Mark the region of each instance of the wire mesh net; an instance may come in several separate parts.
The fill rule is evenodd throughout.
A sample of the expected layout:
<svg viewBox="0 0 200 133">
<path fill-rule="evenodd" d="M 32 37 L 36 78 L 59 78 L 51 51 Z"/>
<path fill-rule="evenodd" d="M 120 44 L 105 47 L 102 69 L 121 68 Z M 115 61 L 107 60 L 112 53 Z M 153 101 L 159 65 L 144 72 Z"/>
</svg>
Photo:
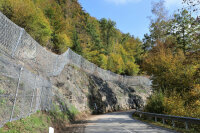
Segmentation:
<svg viewBox="0 0 200 133">
<path fill-rule="evenodd" d="M 130 85 L 143 85 L 150 86 L 151 84 L 150 80 L 146 77 L 138 76 L 130 77 L 132 76 L 124 76 L 118 75 L 110 71 L 105 70 L 99 67 L 85 59 L 81 56 L 77 54 L 70 49 L 61 55 L 57 55 L 49 51 L 36 42 L 26 31 L 18 26 L 12 22 L 5 16 L 0 12 L 0 126 L 9 121 L 16 120 L 29 115 L 39 110 L 50 110 L 52 105 L 52 99 L 53 95 L 51 82 L 48 80 L 50 76 L 55 76 L 59 75 L 67 64 L 72 64 L 78 67 L 86 72 L 97 76 L 105 80 L 124 83 Z"/>
</svg>

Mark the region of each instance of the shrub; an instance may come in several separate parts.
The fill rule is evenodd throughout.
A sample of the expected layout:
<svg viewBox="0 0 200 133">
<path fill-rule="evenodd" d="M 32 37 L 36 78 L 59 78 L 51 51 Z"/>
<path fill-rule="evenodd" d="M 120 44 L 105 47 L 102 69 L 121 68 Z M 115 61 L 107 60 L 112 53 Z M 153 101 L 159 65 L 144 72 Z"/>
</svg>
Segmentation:
<svg viewBox="0 0 200 133">
<path fill-rule="evenodd" d="M 148 112 L 157 113 L 164 113 L 165 108 L 164 105 L 164 97 L 163 93 L 162 93 L 158 91 L 157 91 L 152 95 L 151 95 L 147 101 L 147 103 L 144 109 L 144 111 Z"/>
</svg>

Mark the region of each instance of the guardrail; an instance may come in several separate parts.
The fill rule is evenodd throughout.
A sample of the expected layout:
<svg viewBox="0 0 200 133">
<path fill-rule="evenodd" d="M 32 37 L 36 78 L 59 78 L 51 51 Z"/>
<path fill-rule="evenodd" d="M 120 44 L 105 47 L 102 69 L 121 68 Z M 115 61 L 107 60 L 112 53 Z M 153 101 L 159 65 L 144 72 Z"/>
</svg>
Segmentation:
<svg viewBox="0 0 200 133">
<path fill-rule="evenodd" d="M 174 128 L 175 126 L 175 121 L 185 122 L 183 123 L 185 123 L 185 127 L 187 131 L 189 129 L 188 126 L 189 123 L 198 124 L 200 125 L 200 119 L 197 118 L 185 117 L 176 116 L 168 115 L 161 114 L 151 113 L 139 111 L 134 111 L 134 113 L 139 115 L 141 119 L 142 115 L 149 117 L 153 117 L 155 118 L 155 122 L 157 122 L 157 118 L 161 118 L 163 123 L 164 124 L 165 124 L 165 120 L 172 120 L 172 124 Z"/>
</svg>

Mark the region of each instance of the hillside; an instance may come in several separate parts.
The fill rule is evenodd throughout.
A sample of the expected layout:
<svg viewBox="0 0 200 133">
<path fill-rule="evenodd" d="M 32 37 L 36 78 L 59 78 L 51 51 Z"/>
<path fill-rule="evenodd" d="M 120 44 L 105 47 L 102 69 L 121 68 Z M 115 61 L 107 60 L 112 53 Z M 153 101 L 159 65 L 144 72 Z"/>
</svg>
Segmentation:
<svg viewBox="0 0 200 133">
<path fill-rule="evenodd" d="M 152 4 L 152 13 L 154 16 L 150 17 L 149 33 L 144 35 L 143 42 L 129 34 L 125 34 L 116 28 L 116 23 L 112 20 L 103 18 L 99 20 L 89 15 L 81 6 L 77 0 L 0 0 L 0 92 L 0 126 L 5 124 L 6 122 L 16 120 L 25 117 L 39 110 L 53 111 L 65 113 L 74 119 L 74 114 L 69 112 L 86 111 L 93 113 L 102 113 L 144 107 L 143 111 L 147 112 L 187 117 L 200 118 L 200 29 L 200 20 L 198 14 L 195 18 L 193 13 L 198 13 L 200 2 L 195 0 L 196 4 L 189 0 L 183 0 L 183 3 L 187 3 L 189 7 L 180 9 L 172 15 L 168 15 L 164 0 Z M 191 127 L 199 131 L 199 128 L 192 124 Z M 144 74 L 148 76 L 135 76 Z"/>
<path fill-rule="evenodd" d="M 11 21 L 4 15 L 0 11 L 0 54 L 0 68 L 1 66 L 0 75 L 0 119 L 0 127 L 4 125 L 5 123 L 21 119 L 35 113 L 40 110 L 55 114 L 58 114 L 64 120 L 74 121 L 75 114 L 79 112 L 102 113 L 114 111 L 125 110 L 135 108 L 140 108 L 144 106 L 147 97 L 151 91 L 151 83 L 147 76 L 122 76 L 100 68 L 74 52 L 69 48 L 65 53 L 58 55 L 49 51 L 38 43 L 24 30 Z M 59 117 L 55 117 L 56 120 Z"/>
<path fill-rule="evenodd" d="M 74 51 L 81 55 L 88 60 L 96 64 L 103 69 L 107 69 L 119 74 L 132 75 L 136 75 L 140 71 L 139 64 L 141 60 L 142 56 L 142 43 L 139 39 L 134 37 L 129 34 L 125 34 L 120 32 L 116 27 L 116 23 L 114 21 L 103 18 L 100 20 L 95 19 L 97 18 L 92 17 L 85 11 L 83 9 L 77 0 L 0 0 L 0 11 L 15 23 L 25 29 L 37 42 L 46 47 L 50 50 L 58 54 L 62 54 L 66 51 L 68 47 Z"/>
</svg>

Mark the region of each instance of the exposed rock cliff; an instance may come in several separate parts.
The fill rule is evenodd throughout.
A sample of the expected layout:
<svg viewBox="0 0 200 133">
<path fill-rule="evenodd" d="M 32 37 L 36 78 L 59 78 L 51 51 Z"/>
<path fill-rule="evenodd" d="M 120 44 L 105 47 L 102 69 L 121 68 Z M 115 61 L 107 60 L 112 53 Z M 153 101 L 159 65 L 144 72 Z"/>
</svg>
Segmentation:
<svg viewBox="0 0 200 133">
<path fill-rule="evenodd" d="M 51 80 L 54 85 L 55 95 L 58 99 L 62 99 L 62 104 L 63 102 L 68 106 L 72 105 L 74 106 L 80 111 L 88 111 L 92 110 L 93 113 L 102 113 L 114 111 L 124 110 L 143 107 L 145 103 L 146 98 L 150 93 L 150 87 L 144 86 L 127 86 L 118 82 L 105 81 L 100 78 L 93 75 L 87 73 L 75 66 L 71 65 L 67 65 L 59 76 L 52 77 Z M 62 106 L 64 109 L 63 105 Z"/>
<path fill-rule="evenodd" d="M 0 36 L 0 76 L 1 80 L 0 87 L 1 85 L 0 92 L 1 96 L 0 99 L 4 106 L 0 106 L 1 115 L 0 122 L 0 126 L 9 121 L 16 120 L 30 115 L 38 110 L 43 110 L 52 111 L 52 109 L 60 109 L 57 111 L 67 111 L 71 112 L 76 111 L 82 112 L 83 111 L 91 111 L 94 113 L 103 113 L 111 111 L 126 110 L 126 109 L 142 107 L 145 103 L 145 99 L 150 93 L 150 86 L 151 84 L 149 79 L 143 76 L 122 76 L 98 67 L 98 66 L 88 61 L 81 56 L 69 49 L 61 55 L 57 55 L 45 49 L 39 44 L 25 31 L 9 20 L 9 19 L 0 12 L 0 34 L 3 36 Z M 59 106 L 52 106 L 56 104 Z"/>
</svg>

